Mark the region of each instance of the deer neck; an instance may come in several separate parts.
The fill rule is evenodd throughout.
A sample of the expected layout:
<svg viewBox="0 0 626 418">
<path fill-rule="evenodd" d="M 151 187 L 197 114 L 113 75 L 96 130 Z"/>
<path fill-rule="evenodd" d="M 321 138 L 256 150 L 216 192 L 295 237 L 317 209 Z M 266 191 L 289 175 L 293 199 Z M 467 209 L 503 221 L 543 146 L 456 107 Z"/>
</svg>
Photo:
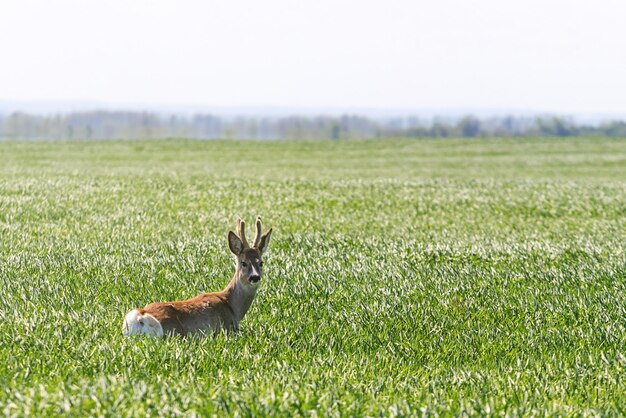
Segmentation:
<svg viewBox="0 0 626 418">
<path fill-rule="evenodd" d="M 241 321 L 249 309 L 254 299 L 256 292 L 256 287 L 253 288 L 245 285 L 238 280 L 238 271 L 236 271 L 233 277 L 224 290 L 224 293 L 229 304 L 235 315 L 237 322 Z"/>
</svg>

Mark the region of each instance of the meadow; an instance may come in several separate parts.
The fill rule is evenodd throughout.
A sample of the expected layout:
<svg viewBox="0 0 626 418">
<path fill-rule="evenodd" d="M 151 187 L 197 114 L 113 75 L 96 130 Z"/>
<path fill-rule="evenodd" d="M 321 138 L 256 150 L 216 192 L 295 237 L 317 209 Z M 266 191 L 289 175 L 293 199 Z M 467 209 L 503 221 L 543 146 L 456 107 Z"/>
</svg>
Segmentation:
<svg viewBox="0 0 626 418">
<path fill-rule="evenodd" d="M 0 142 L 0 416 L 289 416 L 626 415 L 626 139 L 520 139 L 328 141 L 140 141 Z M 120 331 L 127 310 L 158 300 L 179 300 L 223 288 L 235 271 L 225 237 L 239 215 L 250 222 L 258 214 L 274 230 L 259 294 L 237 333 L 206 338 L 124 338 Z"/>
</svg>

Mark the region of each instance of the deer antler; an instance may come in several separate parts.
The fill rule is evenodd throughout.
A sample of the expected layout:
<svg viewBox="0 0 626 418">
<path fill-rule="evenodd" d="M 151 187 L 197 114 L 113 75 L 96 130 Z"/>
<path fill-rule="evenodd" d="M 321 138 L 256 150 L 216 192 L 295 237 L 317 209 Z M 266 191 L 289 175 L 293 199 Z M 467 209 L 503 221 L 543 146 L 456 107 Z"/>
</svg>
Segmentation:
<svg viewBox="0 0 626 418">
<path fill-rule="evenodd" d="M 261 240 L 262 234 L 262 229 L 261 220 L 260 216 L 257 216 L 256 223 L 256 234 L 254 240 L 253 247 L 257 249 L 259 245 Z"/>
<path fill-rule="evenodd" d="M 246 239 L 245 234 L 245 222 L 240 218 L 238 218 L 237 223 L 237 232 L 242 242 L 244 249 L 249 247 L 249 245 Z"/>
</svg>

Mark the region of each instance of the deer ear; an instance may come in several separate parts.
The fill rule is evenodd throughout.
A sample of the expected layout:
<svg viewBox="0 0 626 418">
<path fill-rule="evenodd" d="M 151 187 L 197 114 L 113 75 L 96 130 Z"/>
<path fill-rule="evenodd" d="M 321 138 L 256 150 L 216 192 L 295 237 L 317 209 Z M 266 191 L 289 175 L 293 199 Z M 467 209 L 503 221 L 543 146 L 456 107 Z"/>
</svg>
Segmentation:
<svg viewBox="0 0 626 418">
<path fill-rule="evenodd" d="M 229 232 L 228 237 L 228 241 L 229 247 L 232 253 L 237 256 L 241 254 L 243 251 L 243 244 L 241 240 L 234 232 L 230 231 Z"/>
<path fill-rule="evenodd" d="M 261 254 L 265 252 L 267 249 L 269 245 L 270 238 L 272 233 L 272 229 L 270 228 L 260 239 L 258 247 L 258 249 Z"/>
</svg>

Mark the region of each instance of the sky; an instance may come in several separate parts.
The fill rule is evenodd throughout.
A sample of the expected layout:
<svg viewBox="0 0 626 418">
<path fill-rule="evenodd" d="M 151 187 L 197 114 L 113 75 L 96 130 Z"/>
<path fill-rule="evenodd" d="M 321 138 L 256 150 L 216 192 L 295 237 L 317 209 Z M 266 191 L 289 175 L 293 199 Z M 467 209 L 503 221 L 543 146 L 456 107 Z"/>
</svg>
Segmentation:
<svg viewBox="0 0 626 418">
<path fill-rule="evenodd" d="M 566 113 L 626 113 L 626 0 L 484 0 L 464 1 L 442 0 L 262 0 L 0 0 L 0 101 L 89 101 L 159 105 L 264 106 L 333 108 L 456 109 L 510 109 Z"/>
</svg>

